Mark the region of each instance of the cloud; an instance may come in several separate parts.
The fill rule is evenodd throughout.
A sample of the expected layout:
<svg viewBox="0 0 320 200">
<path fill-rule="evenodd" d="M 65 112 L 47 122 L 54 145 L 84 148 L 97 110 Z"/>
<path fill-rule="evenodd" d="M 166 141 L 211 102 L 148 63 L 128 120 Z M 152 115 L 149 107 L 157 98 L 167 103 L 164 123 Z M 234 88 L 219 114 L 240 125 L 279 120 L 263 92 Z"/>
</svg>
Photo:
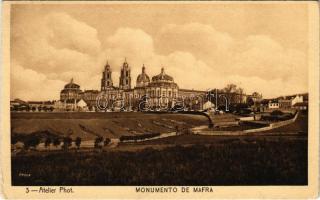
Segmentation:
<svg viewBox="0 0 320 200">
<path fill-rule="evenodd" d="M 135 85 L 136 78 L 141 71 L 142 64 L 145 64 L 147 73 L 151 77 L 160 73 L 161 67 L 165 67 L 165 72 L 174 78 L 180 88 L 193 89 L 223 88 L 227 84 L 233 82 L 244 88 L 247 93 L 255 91 L 263 93 L 267 97 L 306 91 L 307 87 L 307 66 L 305 53 L 299 50 L 286 48 L 269 36 L 265 35 L 252 35 L 245 38 L 236 38 L 227 33 L 220 32 L 209 25 L 198 23 L 192 23 L 180 25 L 170 24 L 160 28 L 157 35 L 151 35 L 141 29 L 128 27 L 121 27 L 112 32 L 100 41 L 98 37 L 98 30 L 91 26 L 65 13 L 49 13 L 41 19 L 26 18 L 13 24 L 12 45 L 12 97 L 26 99 L 58 99 L 60 90 L 73 77 L 76 83 L 80 85 L 82 89 L 99 89 L 102 70 L 107 59 L 112 68 L 114 85 L 118 86 L 119 72 L 125 57 L 131 67 L 132 85 Z M 162 47 L 166 51 L 159 51 Z"/>
<path fill-rule="evenodd" d="M 304 53 L 300 52 L 293 56 L 292 53 L 298 51 L 291 49 L 286 49 L 278 42 L 266 35 L 249 35 L 245 38 L 237 38 L 233 37 L 227 33 L 217 31 L 212 26 L 198 23 L 189 23 L 181 25 L 170 24 L 162 28 L 156 39 L 157 43 L 167 47 L 166 52 L 173 52 L 178 50 L 189 52 L 205 62 L 216 70 L 223 73 L 236 74 L 243 72 L 243 75 L 252 76 L 257 76 L 256 72 L 261 72 L 267 70 L 272 74 L 276 74 L 280 71 L 281 74 L 285 74 L 289 68 L 289 71 L 295 63 L 296 58 L 303 62 L 305 57 Z M 175 44 L 173 45 L 165 45 L 167 44 Z M 291 59 L 295 56 L 295 60 Z M 300 68 L 304 68 L 304 66 L 300 66 Z M 266 78 L 264 76 L 260 78 Z"/>
<path fill-rule="evenodd" d="M 64 81 L 48 79 L 45 75 L 30 69 L 26 69 L 21 66 L 17 64 L 13 64 L 11 68 L 11 90 L 14 91 L 14 98 L 21 98 L 24 100 L 38 100 L 59 99 L 59 92 L 63 87 L 65 83 Z"/>
<path fill-rule="evenodd" d="M 67 48 L 68 49 L 73 49 L 80 52 L 91 55 L 99 53 L 101 44 L 97 37 L 97 30 L 88 25 L 83 22 L 78 21 L 67 14 L 63 13 L 51 13 L 45 17 L 46 24 L 48 29 L 50 30 L 49 35 L 49 43 L 56 48 L 61 49 Z"/>
<path fill-rule="evenodd" d="M 257 35 L 255 36 L 248 36 L 245 40 L 240 42 L 234 50 L 233 57 L 231 60 L 233 63 L 233 65 L 227 73 L 233 73 L 233 69 L 238 75 L 240 75 L 248 77 L 252 77 L 256 76 L 266 80 L 272 80 L 278 78 L 285 80 L 290 79 L 291 76 L 302 76 L 307 80 L 306 59 L 305 54 L 302 52 L 290 49 L 286 49 L 278 43 L 267 36 Z M 300 71 L 300 73 L 296 73 L 296 69 Z"/>
<path fill-rule="evenodd" d="M 190 23 L 182 25 L 169 24 L 163 27 L 160 32 L 159 36 L 166 40 L 170 40 L 168 41 L 174 40 L 175 47 L 181 50 L 196 49 L 202 53 L 205 54 L 212 51 L 227 51 L 233 43 L 233 38 L 227 33 L 220 32 L 214 29 L 212 26 L 204 24 L 198 23 Z"/>
<path fill-rule="evenodd" d="M 262 84 L 270 85 L 270 83 L 274 83 L 279 86 L 274 87 L 283 87 L 284 84 L 293 88 L 305 88 L 298 91 L 307 91 L 308 71 L 306 53 L 299 50 L 284 47 L 270 36 L 266 35 L 249 35 L 244 38 L 236 38 L 226 33 L 217 31 L 212 26 L 198 23 L 189 23 L 180 25 L 172 24 L 165 26 L 157 36 L 156 40 L 156 44 L 160 44 L 164 47 L 162 52 L 173 53 L 178 50 L 188 52 L 196 58 L 202 61 L 208 67 L 203 67 L 210 75 L 212 84 L 220 85 L 213 79 L 220 79 L 219 83 L 226 82 L 225 80 L 232 82 L 236 82 L 240 77 L 242 82 L 248 83 L 245 89 L 250 90 L 255 85 L 259 85 L 261 93 L 271 94 L 273 90 L 275 95 L 281 95 L 280 91 L 265 87 Z M 197 65 L 197 73 L 202 70 L 202 65 Z M 203 76 L 201 82 L 211 82 Z"/>
<path fill-rule="evenodd" d="M 105 62 L 101 52 L 101 44 L 97 36 L 97 30 L 82 22 L 77 20 L 66 14 L 62 13 L 48 13 L 42 20 L 26 18 L 13 26 L 12 55 L 12 67 L 14 72 L 21 75 L 12 74 L 15 86 L 12 91 L 14 96 L 23 98 L 25 94 L 27 99 L 33 94 L 24 93 L 23 90 L 30 91 L 39 91 L 39 88 L 48 90 L 44 92 L 39 92 L 38 98 L 44 98 L 46 94 L 48 98 L 55 97 L 55 99 L 59 99 L 59 92 L 62 88 L 64 84 L 60 84 L 60 88 L 51 89 L 50 84 L 56 85 L 56 83 L 67 83 L 73 76 L 77 83 L 84 86 L 88 89 L 95 88 L 99 88 L 99 78 L 103 63 Z M 19 80 L 19 78 L 24 79 L 22 75 L 14 68 L 17 68 L 37 78 L 37 82 L 31 79 Z M 50 85 L 44 88 L 43 85 Z M 26 83 L 30 80 L 30 84 Z"/>
</svg>

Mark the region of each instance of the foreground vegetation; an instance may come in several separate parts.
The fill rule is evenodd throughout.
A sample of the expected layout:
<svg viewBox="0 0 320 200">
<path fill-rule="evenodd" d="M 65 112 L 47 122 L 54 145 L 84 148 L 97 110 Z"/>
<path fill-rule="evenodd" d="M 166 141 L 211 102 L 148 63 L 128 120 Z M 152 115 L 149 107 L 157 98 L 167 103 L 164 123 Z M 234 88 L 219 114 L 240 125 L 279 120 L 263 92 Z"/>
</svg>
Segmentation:
<svg viewBox="0 0 320 200">
<path fill-rule="evenodd" d="M 111 151 L 73 152 L 59 152 L 37 153 L 12 156 L 12 185 L 307 185 L 307 139 L 281 138 L 277 140 L 256 140 L 248 142 L 242 142 L 238 140 L 208 145 L 176 146 L 158 150 L 150 148 L 134 152 Z"/>
</svg>

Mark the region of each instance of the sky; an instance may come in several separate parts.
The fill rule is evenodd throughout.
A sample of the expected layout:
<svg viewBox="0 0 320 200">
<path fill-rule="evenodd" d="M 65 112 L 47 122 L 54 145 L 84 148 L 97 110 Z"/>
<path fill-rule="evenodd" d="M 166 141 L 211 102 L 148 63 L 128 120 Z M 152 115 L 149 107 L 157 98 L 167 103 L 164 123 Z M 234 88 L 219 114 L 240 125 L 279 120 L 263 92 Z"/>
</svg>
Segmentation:
<svg viewBox="0 0 320 200">
<path fill-rule="evenodd" d="M 80 85 L 82 90 L 95 89 L 99 90 L 102 76 L 102 72 L 107 61 L 111 65 L 113 82 L 116 87 L 119 81 L 119 72 L 125 57 L 131 68 L 132 85 L 136 85 L 136 78 L 141 71 L 142 65 L 146 65 L 146 73 L 151 77 L 160 73 L 162 66 L 168 75 L 172 76 L 180 88 L 202 90 L 213 88 L 222 88 L 231 82 L 242 88 L 248 94 L 257 91 L 267 98 L 306 92 L 308 88 L 308 8 L 306 4 L 300 3 L 259 4 L 255 3 L 246 4 L 242 3 L 227 4 L 223 3 L 184 4 L 146 3 L 133 4 L 129 2 L 120 3 L 114 2 L 110 4 L 22 4 L 11 5 L 11 99 L 18 98 L 25 100 L 48 100 L 59 99 L 60 92 L 72 77 L 74 82 Z"/>
</svg>

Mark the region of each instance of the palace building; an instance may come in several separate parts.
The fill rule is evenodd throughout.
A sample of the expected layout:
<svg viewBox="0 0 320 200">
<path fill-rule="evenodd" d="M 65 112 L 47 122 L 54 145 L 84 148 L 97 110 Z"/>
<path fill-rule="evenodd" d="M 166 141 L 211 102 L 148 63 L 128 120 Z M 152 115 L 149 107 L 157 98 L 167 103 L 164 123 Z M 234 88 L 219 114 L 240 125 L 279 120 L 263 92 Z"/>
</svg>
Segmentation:
<svg viewBox="0 0 320 200">
<path fill-rule="evenodd" d="M 161 108 L 173 108 L 178 102 L 183 102 L 184 107 L 190 110 L 202 110 L 206 100 L 207 91 L 184 89 L 180 89 L 178 85 L 174 80 L 174 78 L 166 73 L 164 67 L 162 67 L 160 73 L 150 78 L 147 72 L 146 66 L 143 63 L 141 72 L 137 77 L 135 87 L 132 87 L 131 67 L 125 58 L 125 60 L 121 67 L 119 81 L 119 86 L 113 85 L 112 68 L 107 61 L 102 74 L 100 91 L 96 90 L 88 90 L 82 91 L 79 85 L 74 83 L 72 78 L 60 93 L 60 101 L 66 103 L 75 103 L 81 100 L 81 99 L 85 101 L 89 110 L 101 110 L 101 106 L 97 105 L 98 103 L 97 99 L 103 97 L 104 105 L 103 109 L 112 110 L 116 107 L 121 107 L 125 110 L 138 110 L 142 108 L 139 105 L 144 102 L 144 106 L 156 111 Z"/>
</svg>

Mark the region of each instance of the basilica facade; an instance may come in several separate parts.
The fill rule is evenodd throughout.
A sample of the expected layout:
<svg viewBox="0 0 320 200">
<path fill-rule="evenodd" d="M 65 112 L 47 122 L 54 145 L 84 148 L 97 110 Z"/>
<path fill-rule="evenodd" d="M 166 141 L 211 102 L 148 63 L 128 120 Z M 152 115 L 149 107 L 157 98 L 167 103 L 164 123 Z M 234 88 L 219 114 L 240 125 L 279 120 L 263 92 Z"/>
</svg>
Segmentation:
<svg viewBox="0 0 320 200">
<path fill-rule="evenodd" d="M 129 65 L 126 60 L 125 60 L 121 68 L 119 80 L 119 86 L 117 87 L 113 85 L 112 72 L 111 66 L 107 63 L 102 74 L 100 96 L 104 96 L 107 103 L 110 107 L 118 106 L 119 103 L 123 104 L 124 107 L 128 109 L 135 108 L 141 109 L 143 103 L 143 108 L 148 107 L 153 109 L 161 107 L 165 107 L 169 108 L 173 107 L 178 96 L 179 89 L 177 85 L 172 77 L 166 74 L 164 68 L 162 68 L 160 73 L 150 78 L 146 71 L 146 67 L 143 65 L 141 70 L 141 74 L 137 76 L 135 87 L 132 87 L 131 70 Z"/>
</svg>

